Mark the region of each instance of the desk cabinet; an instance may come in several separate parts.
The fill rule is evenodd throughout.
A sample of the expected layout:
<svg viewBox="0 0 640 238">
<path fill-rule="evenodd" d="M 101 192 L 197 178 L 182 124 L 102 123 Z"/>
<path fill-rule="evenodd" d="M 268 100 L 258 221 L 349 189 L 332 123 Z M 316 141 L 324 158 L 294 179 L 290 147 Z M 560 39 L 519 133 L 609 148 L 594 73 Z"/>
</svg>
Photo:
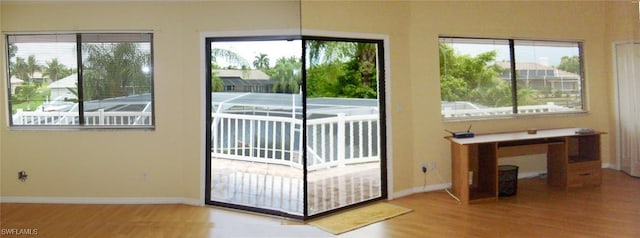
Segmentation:
<svg viewBox="0 0 640 238">
<path fill-rule="evenodd" d="M 452 166 L 452 192 L 464 203 L 492 200 L 498 200 L 498 158 L 531 154 L 547 154 L 547 177 L 549 185 L 565 189 L 588 185 L 597 185 L 601 183 L 600 133 L 594 133 L 583 135 L 574 134 L 577 128 L 568 128 L 566 129 L 542 130 L 534 135 L 530 135 L 525 132 L 484 135 L 480 135 L 473 138 L 462 139 L 458 138 L 448 138 L 451 142 Z"/>
</svg>

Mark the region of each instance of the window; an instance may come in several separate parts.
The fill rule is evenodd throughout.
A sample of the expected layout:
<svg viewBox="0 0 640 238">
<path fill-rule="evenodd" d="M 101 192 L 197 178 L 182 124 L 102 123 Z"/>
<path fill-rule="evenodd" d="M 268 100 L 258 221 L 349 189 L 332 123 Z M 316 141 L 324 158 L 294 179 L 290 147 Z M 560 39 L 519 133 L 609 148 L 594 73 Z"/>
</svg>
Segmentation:
<svg viewBox="0 0 640 238">
<path fill-rule="evenodd" d="M 440 61 L 441 113 L 444 120 L 500 117 L 512 115 L 546 114 L 580 112 L 584 110 L 584 101 L 581 42 L 547 41 L 503 39 L 489 39 L 441 37 L 439 43 Z"/>
<path fill-rule="evenodd" d="M 9 99 L 8 104 L 11 116 L 10 125 L 14 127 L 87 127 L 110 128 L 152 128 L 154 124 L 153 108 L 152 33 L 99 33 L 79 34 L 19 34 L 7 35 L 9 73 Z"/>
</svg>

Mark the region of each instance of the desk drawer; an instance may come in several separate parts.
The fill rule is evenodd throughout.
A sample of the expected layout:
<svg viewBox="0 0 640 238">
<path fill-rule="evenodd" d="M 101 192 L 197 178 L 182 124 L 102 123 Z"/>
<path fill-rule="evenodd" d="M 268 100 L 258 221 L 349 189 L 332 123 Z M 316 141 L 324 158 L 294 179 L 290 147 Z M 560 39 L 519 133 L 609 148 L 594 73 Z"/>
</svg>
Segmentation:
<svg viewBox="0 0 640 238">
<path fill-rule="evenodd" d="M 574 187 L 588 185 L 601 185 L 601 163 L 600 159 L 595 161 L 589 161 L 577 162 L 568 164 L 567 173 L 567 187 Z"/>
</svg>

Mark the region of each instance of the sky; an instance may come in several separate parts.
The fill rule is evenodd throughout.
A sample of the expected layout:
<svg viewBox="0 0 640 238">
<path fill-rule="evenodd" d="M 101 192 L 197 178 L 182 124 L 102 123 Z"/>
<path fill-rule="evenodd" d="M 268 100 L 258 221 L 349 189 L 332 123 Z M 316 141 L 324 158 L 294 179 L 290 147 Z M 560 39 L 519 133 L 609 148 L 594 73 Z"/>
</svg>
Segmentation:
<svg viewBox="0 0 640 238">
<path fill-rule="evenodd" d="M 301 55 L 301 41 L 297 40 L 291 41 L 280 40 L 276 41 L 239 41 L 213 42 L 211 47 L 225 49 L 238 53 L 241 56 L 246 59 L 250 66 L 258 54 L 263 53 L 267 54 L 270 60 L 270 67 L 274 67 L 277 58 L 294 56 L 300 59 Z M 22 43 L 18 45 L 17 56 L 26 59 L 30 55 L 36 55 L 36 59 L 40 65 L 44 65 L 54 58 L 58 59 L 60 63 L 72 68 L 76 68 L 76 52 L 74 43 Z M 577 47 L 521 46 L 516 49 L 517 62 L 534 62 L 547 61 L 549 65 L 554 66 L 558 65 L 562 56 L 571 56 L 579 54 Z M 504 45 L 482 44 L 455 44 L 456 52 L 464 54 L 475 55 L 484 52 L 495 50 L 497 53 L 496 61 L 509 61 L 509 51 L 508 47 Z M 225 67 L 229 65 L 224 59 L 218 59 L 217 62 L 221 67 Z"/>
<path fill-rule="evenodd" d="M 261 53 L 267 54 L 270 62 L 270 67 L 274 67 L 277 59 L 284 57 L 289 57 L 294 56 L 298 58 L 301 58 L 302 49 L 301 40 L 290 41 L 280 40 L 278 41 L 239 41 L 217 42 L 212 42 L 212 47 L 215 48 L 226 49 L 234 52 L 246 59 L 250 66 L 253 67 L 252 63 L 255 59 L 255 57 Z M 224 67 L 229 66 L 224 60 L 219 58 L 217 62 L 219 66 Z"/>
<path fill-rule="evenodd" d="M 226 49 L 235 52 L 247 60 L 251 67 L 255 57 L 261 53 L 267 54 L 270 61 L 270 67 L 275 66 L 276 60 L 282 57 L 289 57 L 294 56 L 300 59 L 302 48 L 300 40 L 288 41 L 281 40 L 277 41 L 238 41 L 216 42 L 212 43 L 212 47 Z M 26 59 L 31 55 L 36 55 L 36 60 L 40 65 L 44 65 L 56 57 L 61 64 L 71 68 L 77 68 L 75 43 L 17 43 L 18 49 L 16 56 Z M 218 59 L 217 61 L 220 66 L 224 67 L 228 66 L 224 59 Z"/>
<path fill-rule="evenodd" d="M 16 57 L 20 57 L 26 59 L 31 55 L 36 56 L 36 60 L 40 65 L 44 65 L 48 62 L 55 58 L 57 58 L 60 63 L 68 67 L 73 68 L 77 68 L 75 43 L 15 43 L 18 47 L 18 52 L 16 53 Z"/>
</svg>

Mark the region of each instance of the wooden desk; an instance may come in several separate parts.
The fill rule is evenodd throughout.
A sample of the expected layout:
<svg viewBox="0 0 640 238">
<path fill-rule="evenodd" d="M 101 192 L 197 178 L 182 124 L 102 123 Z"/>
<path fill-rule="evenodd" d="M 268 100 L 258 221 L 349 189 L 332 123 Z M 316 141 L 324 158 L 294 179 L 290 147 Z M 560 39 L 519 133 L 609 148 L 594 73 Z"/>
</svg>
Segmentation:
<svg viewBox="0 0 640 238">
<path fill-rule="evenodd" d="M 481 201 L 498 200 L 498 158 L 531 154 L 547 154 L 547 176 L 549 185 L 566 189 L 586 185 L 601 185 L 600 135 L 601 131 L 588 134 L 576 134 L 575 131 L 579 128 L 565 128 L 563 129 L 537 130 L 537 134 L 527 134 L 527 132 L 516 132 L 480 135 L 470 138 L 460 138 L 446 137 L 451 143 L 452 167 L 452 192 L 465 204 Z"/>
</svg>

